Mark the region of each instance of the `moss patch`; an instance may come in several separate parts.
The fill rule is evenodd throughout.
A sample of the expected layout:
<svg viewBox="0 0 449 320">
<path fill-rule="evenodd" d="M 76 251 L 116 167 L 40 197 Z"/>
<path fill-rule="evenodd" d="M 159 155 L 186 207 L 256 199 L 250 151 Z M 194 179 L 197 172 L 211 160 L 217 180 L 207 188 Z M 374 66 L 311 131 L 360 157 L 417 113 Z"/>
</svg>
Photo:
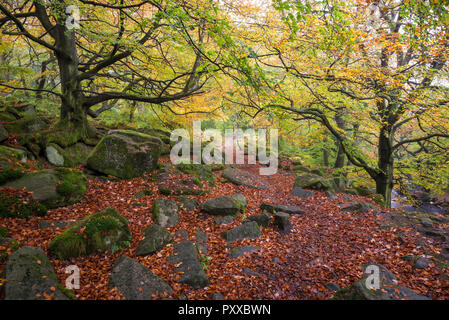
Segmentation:
<svg viewBox="0 0 449 320">
<path fill-rule="evenodd" d="M 131 240 L 131 236 L 127 221 L 124 217 L 120 216 L 116 210 L 110 208 L 88 216 L 53 239 L 49 246 L 49 250 L 61 259 L 65 259 L 87 255 L 93 253 L 105 251 L 109 249 L 115 251 L 129 245 Z"/>
</svg>

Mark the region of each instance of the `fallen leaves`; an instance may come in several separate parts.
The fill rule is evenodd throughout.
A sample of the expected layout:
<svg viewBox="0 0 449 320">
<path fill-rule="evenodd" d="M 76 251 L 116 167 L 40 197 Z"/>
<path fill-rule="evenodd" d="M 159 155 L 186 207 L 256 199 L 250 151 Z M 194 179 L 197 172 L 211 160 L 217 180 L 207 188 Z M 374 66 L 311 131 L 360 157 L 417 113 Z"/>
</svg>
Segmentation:
<svg viewBox="0 0 449 320">
<path fill-rule="evenodd" d="M 192 197 L 201 202 L 220 195 L 230 195 L 236 192 L 242 192 L 249 201 L 245 216 L 260 213 L 259 205 L 269 199 L 281 203 L 299 206 L 306 214 L 291 216 L 292 232 L 287 236 L 282 236 L 275 227 L 261 228 L 262 236 L 257 239 L 236 241 L 233 246 L 257 245 L 260 250 L 236 259 L 228 258 L 229 244 L 222 238 L 221 233 L 238 225 L 245 219 L 242 215 L 228 225 L 219 226 L 214 223 L 214 218 L 199 211 L 188 212 L 180 211 L 180 224 L 168 228 L 171 233 L 175 234 L 182 229 L 187 231 L 187 240 L 195 241 L 196 228 L 204 231 L 209 237 L 207 254 L 211 258 L 206 270 L 211 283 L 208 287 L 196 290 L 184 284 L 176 283 L 180 275 L 174 269 L 180 265 L 167 262 L 167 257 L 173 254 L 173 245 L 169 245 L 154 255 L 143 257 L 135 256 L 137 245 L 143 238 L 143 230 L 153 223 L 151 209 L 154 199 L 162 196 L 158 191 L 157 184 L 147 177 L 123 181 L 91 180 L 84 200 L 69 207 L 50 210 L 45 217 L 31 217 L 27 219 L 0 219 L 0 224 L 8 227 L 12 237 L 22 245 L 38 246 L 46 251 L 49 241 L 64 230 L 51 228 L 39 229 L 39 222 L 43 220 L 54 220 L 75 221 L 108 207 L 115 207 L 128 221 L 133 238 L 130 246 L 121 252 L 109 252 L 63 261 L 50 257 L 60 283 L 65 283 L 66 276 L 65 267 L 74 264 L 81 270 L 80 289 L 74 291 L 78 299 L 124 299 L 117 289 L 109 287 L 109 279 L 115 260 L 123 254 L 139 261 L 168 283 L 173 289 L 175 298 L 183 295 L 189 299 L 209 299 L 211 293 L 221 292 L 226 299 L 329 299 L 333 293 L 324 287 L 330 281 L 344 287 L 360 279 L 362 272 L 361 265 L 374 262 L 383 265 L 395 274 L 401 284 L 421 294 L 429 294 L 435 299 L 449 299 L 449 283 L 441 278 L 441 270 L 434 267 L 424 270 L 414 270 L 408 262 L 400 258 L 405 255 L 423 255 L 430 252 L 438 252 L 435 244 L 421 238 L 420 234 L 412 234 L 410 228 L 397 227 L 391 228 L 378 228 L 384 223 L 380 217 L 370 213 L 355 214 L 348 212 L 341 213 L 338 205 L 347 201 L 342 197 L 330 202 L 320 191 L 311 199 L 302 199 L 289 196 L 295 176 L 278 174 L 265 178 L 271 187 L 266 191 L 220 182 L 220 173 L 216 171 L 217 182 L 208 194 Z M 151 189 L 154 195 L 145 195 L 138 199 L 142 206 L 133 207 L 134 195 L 144 189 Z M 244 170 L 257 174 L 259 167 L 243 165 Z M 397 233 L 405 233 L 404 243 L 400 244 L 397 239 Z M 42 293 L 41 297 L 52 299 L 51 294 Z M 248 269 L 254 271 L 257 275 L 244 273 Z M 170 196 L 169 198 L 176 201 L 178 197 Z M 175 235 L 176 242 L 182 238 Z"/>
</svg>

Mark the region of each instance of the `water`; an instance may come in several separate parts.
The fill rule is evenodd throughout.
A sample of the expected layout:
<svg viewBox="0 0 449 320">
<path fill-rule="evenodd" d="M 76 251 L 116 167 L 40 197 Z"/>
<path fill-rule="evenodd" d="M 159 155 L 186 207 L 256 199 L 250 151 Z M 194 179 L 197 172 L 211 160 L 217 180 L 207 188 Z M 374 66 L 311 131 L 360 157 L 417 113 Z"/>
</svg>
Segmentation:
<svg viewBox="0 0 449 320">
<path fill-rule="evenodd" d="M 449 212 L 440 206 L 430 203 L 424 203 L 420 206 L 415 206 L 411 205 L 411 201 L 406 198 L 402 196 L 394 189 L 392 192 L 392 197 L 391 208 L 401 209 L 407 212 L 413 212 L 417 211 L 432 214 L 449 214 Z"/>
</svg>

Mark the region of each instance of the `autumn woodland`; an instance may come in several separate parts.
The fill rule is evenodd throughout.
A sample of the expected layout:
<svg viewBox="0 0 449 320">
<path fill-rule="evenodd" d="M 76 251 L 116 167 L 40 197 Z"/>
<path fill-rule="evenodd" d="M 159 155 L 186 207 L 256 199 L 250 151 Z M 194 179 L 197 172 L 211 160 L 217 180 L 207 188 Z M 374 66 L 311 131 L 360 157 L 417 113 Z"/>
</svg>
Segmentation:
<svg viewBox="0 0 449 320">
<path fill-rule="evenodd" d="M 0 0 L 0 300 L 449 300 L 449 0 Z"/>
</svg>

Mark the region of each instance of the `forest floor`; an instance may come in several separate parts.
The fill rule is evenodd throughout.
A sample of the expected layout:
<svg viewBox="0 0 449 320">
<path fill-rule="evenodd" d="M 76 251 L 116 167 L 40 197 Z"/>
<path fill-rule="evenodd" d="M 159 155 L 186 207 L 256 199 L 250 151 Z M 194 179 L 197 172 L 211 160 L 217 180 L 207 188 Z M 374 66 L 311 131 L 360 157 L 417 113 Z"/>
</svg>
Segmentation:
<svg viewBox="0 0 449 320">
<path fill-rule="evenodd" d="M 341 194 L 334 200 L 329 200 L 323 192 L 316 191 L 315 196 L 306 199 L 290 196 L 295 177 L 293 172 L 280 170 L 276 175 L 263 177 L 271 187 L 263 190 L 221 182 L 221 172 L 215 172 L 217 181 L 210 194 L 199 196 L 191 196 L 201 203 L 213 197 L 241 192 L 248 200 L 247 210 L 230 224 L 218 226 L 214 221 L 214 217 L 203 213 L 197 208 L 191 212 L 180 211 L 180 224 L 167 228 L 174 234 L 182 228 L 189 233 L 188 240 L 195 241 L 196 229 L 201 229 L 209 237 L 207 254 L 210 258 L 206 272 L 211 284 L 201 289 L 194 289 L 187 285 L 177 283 L 180 274 L 175 273 L 175 266 L 165 260 L 173 251 L 172 243 L 156 254 L 145 257 L 136 256 L 136 247 L 144 237 L 143 230 L 154 222 L 151 212 L 154 199 L 164 196 L 159 193 L 157 182 L 152 182 L 151 175 L 124 181 L 111 181 L 94 178 L 89 180 L 89 187 L 83 200 L 72 206 L 50 210 L 46 217 L 32 217 L 28 219 L 0 219 L 0 223 L 8 228 L 11 235 L 19 244 L 40 247 L 46 252 L 50 241 L 64 230 L 56 228 L 40 228 L 39 223 L 44 220 L 61 221 L 78 220 L 90 214 L 109 207 L 114 208 L 128 220 L 132 235 L 131 245 L 122 251 L 101 253 L 64 261 L 49 256 L 60 282 L 65 284 L 65 268 L 70 265 L 77 265 L 81 271 L 80 289 L 75 291 L 77 299 L 124 299 L 117 289 L 109 287 L 109 279 L 114 261 L 123 254 L 139 261 L 168 283 L 174 290 L 173 298 L 184 296 L 188 299 L 210 299 L 210 294 L 219 292 L 227 299 L 330 299 L 334 293 L 326 288 L 327 283 L 336 283 L 342 288 L 362 278 L 362 265 L 370 263 L 380 264 L 392 271 L 402 285 L 434 299 L 449 299 L 448 270 L 434 264 L 426 269 L 414 269 L 411 263 L 400 258 L 407 255 L 424 256 L 438 254 L 444 244 L 423 236 L 409 227 L 392 226 L 386 227 L 388 215 L 395 210 L 383 210 L 384 214 L 341 212 L 340 205 L 356 200 L 371 201 L 363 197 Z M 250 245 L 260 247 L 258 251 L 240 258 L 230 259 L 228 255 L 230 248 L 221 233 L 240 224 L 245 217 L 262 212 L 259 206 L 264 202 L 294 205 L 304 210 L 304 214 L 291 216 L 291 234 L 282 235 L 276 227 L 261 228 L 262 236 L 257 239 L 236 241 L 233 246 Z M 155 194 L 138 199 L 140 206 L 134 206 L 134 195 L 145 189 L 152 189 Z M 257 174 L 260 165 L 240 165 L 239 167 Z M 180 236 L 175 236 L 175 241 L 181 241 Z M 397 234 L 405 235 L 399 241 Z M 246 268 L 252 269 L 252 273 L 245 272 Z M 175 196 L 167 196 L 174 200 Z"/>
</svg>

